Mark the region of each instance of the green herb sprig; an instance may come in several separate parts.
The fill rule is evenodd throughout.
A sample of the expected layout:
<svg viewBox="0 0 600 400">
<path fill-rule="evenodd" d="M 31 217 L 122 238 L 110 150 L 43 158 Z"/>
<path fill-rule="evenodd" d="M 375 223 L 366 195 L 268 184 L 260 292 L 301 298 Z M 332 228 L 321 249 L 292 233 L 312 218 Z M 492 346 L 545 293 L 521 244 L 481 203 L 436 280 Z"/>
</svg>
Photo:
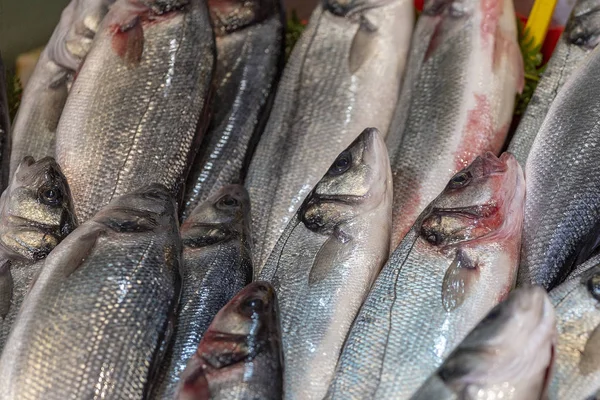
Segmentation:
<svg viewBox="0 0 600 400">
<path fill-rule="evenodd" d="M 290 16 L 287 22 L 285 51 L 286 53 L 286 60 L 288 59 L 292 51 L 294 46 L 300 37 L 305 28 L 305 24 L 300 20 L 296 12 L 292 11 Z"/>
<path fill-rule="evenodd" d="M 523 90 L 521 94 L 517 95 L 517 99 L 515 105 L 515 115 L 523 115 L 532 97 L 542 75 L 545 69 L 546 65 L 542 65 L 543 61 L 543 56 L 541 52 L 541 45 L 534 45 L 534 39 L 529 36 L 522 22 L 517 18 L 519 37 L 519 45 L 523 59 L 525 80 Z"/>
</svg>

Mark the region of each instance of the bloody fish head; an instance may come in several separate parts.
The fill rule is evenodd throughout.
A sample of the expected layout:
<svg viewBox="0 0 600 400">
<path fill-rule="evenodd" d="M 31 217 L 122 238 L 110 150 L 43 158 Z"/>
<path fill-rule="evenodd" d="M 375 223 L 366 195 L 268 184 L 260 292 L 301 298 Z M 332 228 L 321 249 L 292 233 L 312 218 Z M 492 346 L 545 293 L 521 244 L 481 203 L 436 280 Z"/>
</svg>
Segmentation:
<svg viewBox="0 0 600 400">
<path fill-rule="evenodd" d="M 279 0 L 209 0 L 208 3 L 209 10 L 215 33 L 218 36 L 223 36 L 261 22 L 279 12 L 281 5 Z"/>
</svg>

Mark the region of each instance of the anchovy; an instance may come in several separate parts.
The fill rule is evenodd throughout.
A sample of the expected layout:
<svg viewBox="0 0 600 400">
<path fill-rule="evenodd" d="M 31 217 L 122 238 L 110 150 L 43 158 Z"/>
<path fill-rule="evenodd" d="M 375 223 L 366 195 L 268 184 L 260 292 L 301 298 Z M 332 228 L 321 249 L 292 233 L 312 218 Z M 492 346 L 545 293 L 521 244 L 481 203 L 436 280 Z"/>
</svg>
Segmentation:
<svg viewBox="0 0 600 400">
<path fill-rule="evenodd" d="M 293 218 L 305 198 L 326 172 L 337 156 L 355 140 L 357 133 L 368 127 L 377 127 L 385 136 L 397 99 L 414 21 L 413 1 L 408 0 L 323 0 L 312 14 L 309 24 L 296 45 L 285 70 L 276 95 L 274 107 L 250 165 L 246 181 L 253 207 L 253 220 L 255 271 L 259 272 L 286 226 Z"/>
<path fill-rule="evenodd" d="M 421 215 L 409 233 L 394 252 L 374 284 L 351 329 L 340 358 L 328 398 L 335 399 L 357 398 L 407 399 L 415 392 L 486 313 L 505 297 L 514 285 L 517 271 L 523 215 L 525 187 L 522 170 L 512 155 L 505 153 L 499 158 L 488 152 L 452 178 L 442 193 Z"/>
</svg>

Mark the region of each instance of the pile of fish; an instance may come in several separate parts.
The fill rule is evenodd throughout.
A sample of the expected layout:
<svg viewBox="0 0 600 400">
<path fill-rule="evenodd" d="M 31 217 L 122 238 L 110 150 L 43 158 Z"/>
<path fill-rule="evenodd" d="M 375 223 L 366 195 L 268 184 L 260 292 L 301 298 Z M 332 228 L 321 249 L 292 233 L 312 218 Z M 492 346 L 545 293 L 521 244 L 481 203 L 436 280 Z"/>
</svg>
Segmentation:
<svg viewBox="0 0 600 400">
<path fill-rule="evenodd" d="M 579 400 L 600 399 L 600 47 L 600 0 L 578 0 L 563 35 L 515 132 L 512 128 L 515 97 L 523 89 L 524 73 L 512 0 L 427 0 L 417 20 L 412 0 L 321 0 L 287 62 L 285 58 L 285 13 L 279 0 L 71 0 L 25 87 L 17 115 L 9 122 L 5 81 L 0 88 L 0 400 L 126 399 L 382 399 Z"/>
</svg>

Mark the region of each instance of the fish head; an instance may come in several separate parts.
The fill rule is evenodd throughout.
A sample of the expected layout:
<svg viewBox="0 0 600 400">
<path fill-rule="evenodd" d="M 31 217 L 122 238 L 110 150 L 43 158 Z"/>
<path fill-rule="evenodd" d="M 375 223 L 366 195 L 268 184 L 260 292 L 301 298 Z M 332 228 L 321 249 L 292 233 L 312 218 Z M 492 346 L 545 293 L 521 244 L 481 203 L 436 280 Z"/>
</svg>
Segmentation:
<svg viewBox="0 0 600 400">
<path fill-rule="evenodd" d="M 391 176 L 389 159 L 384 139 L 378 130 L 374 128 L 366 128 L 351 145 L 338 156 L 326 173 L 306 199 L 299 212 L 300 218 L 307 228 L 317 232 L 329 233 L 340 223 L 376 207 L 382 202 L 387 201 L 391 202 Z"/>
<path fill-rule="evenodd" d="M 463 341 L 449 356 L 437 373 L 442 380 L 457 393 L 472 394 L 467 398 L 502 398 L 541 399 L 549 379 L 553 360 L 554 347 L 557 339 L 555 312 L 551 302 L 543 287 L 527 287 L 514 290 L 506 300 L 494 307 L 482 321 L 471 331 Z"/>
<path fill-rule="evenodd" d="M 494 234 L 503 234 L 506 238 L 519 240 L 522 225 L 525 184 L 522 170 L 512 153 L 505 153 L 499 158 L 489 152 L 476 158 L 470 165 L 453 176 L 442 193 L 430 205 L 423 215 L 421 225 L 421 236 L 434 246 L 445 246 L 473 240 Z"/>
<path fill-rule="evenodd" d="M 68 183 L 59 166 L 53 158 L 47 157 L 36 162 L 33 158 L 28 156 L 24 158 L 17 168 L 8 187 L 0 198 L 0 240 L 3 247 L 11 253 L 30 260 L 36 260 L 44 258 L 65 237 L 74 230 L 77 224 L 74 208 Z"/>
<path fill-rule="evenodd" d="M 248 244 L 250 240 L 250 200 L 247 190 L 241 185 L 226 185 L 217 192 L 195 208 L 181 227 L 181 235 L 185 246 L 198 247 L 210 245 L 234 238 L 239 238 Z"/>
<path fill-rule="evenodd" d="M 213 29 L 216 36 L 224 36 L 233 32 L 239 31 L 245 28 L 259 23 L 279 13 L 281 9 L 281 4 L 280 0 L 208 0 L 209 11 L 213 25 Z"/>
<path fill-rule="evenodd" d="M 575 4 L 570 18 L 565 27 L 565 37 L 573 44 L 590 50 L 596 47 L 600 38 L 600 3 L 596 0 L 580 0 Z"/>
</svg>

